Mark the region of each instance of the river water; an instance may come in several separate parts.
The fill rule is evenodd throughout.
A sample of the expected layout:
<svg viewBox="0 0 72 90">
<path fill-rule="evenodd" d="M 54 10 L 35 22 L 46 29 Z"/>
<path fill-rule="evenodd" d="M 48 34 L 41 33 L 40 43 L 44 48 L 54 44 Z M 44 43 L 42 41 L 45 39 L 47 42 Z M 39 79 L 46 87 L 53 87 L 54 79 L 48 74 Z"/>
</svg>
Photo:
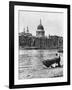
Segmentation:
<svg viewBox="0 0 72 90">
<path fill-rule="evenodd" d="M 45 60 L 49 59 L 54 58 L 56 57 L 56 53 L 58 53 L 57 50 L 19 50 L 19 76 L 20 78 L 24 77 L 29 74 L 31 70 L 39 70 L 43 69 L 44 65 L 43 65 L 42 61 Z M 61 62 L 59 63 L 63 64 L 63 53 L 59 53 L 59 54 L 61 58 Z M 20 77 L 20 75 L 21 75 L 21 76 Z"/>
</svg>

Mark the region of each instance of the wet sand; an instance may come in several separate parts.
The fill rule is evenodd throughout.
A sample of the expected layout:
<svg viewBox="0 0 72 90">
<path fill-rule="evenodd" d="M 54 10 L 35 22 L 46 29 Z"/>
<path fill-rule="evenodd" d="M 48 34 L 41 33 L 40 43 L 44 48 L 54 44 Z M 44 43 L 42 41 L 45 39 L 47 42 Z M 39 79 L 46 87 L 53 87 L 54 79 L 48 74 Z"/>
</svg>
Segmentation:
<svg viewBox="0 0 72 90">
<path fill-rule="evenodd" d="M 44 64 L 43 66 L 42 60 L 46 60 L 48 58 L 53 58 L 55 55 L 56 51 L 53 50 L 53 51 L 44 50 L 46 51 L 42 50 L 44 51 L 40 50 L 42 51 L 39 50 L 35 50 L 31 51 L 33 50 L 29 51 L 31 50 L 25 51 L 26 50 L 22 51 L 21 51 L 19 55 L 19 65 L 18 69 L 19 75 L 18 74 L 20 80 L 21 79 L 25 79 L 40 78 L 49 78 L 58 77 L 62 77 L 63 75 L 63 67 L 49 68 L 47 68 Z M 61 62 L 60 62 L 62 66 L 63 64 L 63 58 L 62 54 L 60 54 L 61 58 Z"/>
<path fill-rule="evenodd" d="M 55 68 L 44 68 L 39 70 L 33 69 L 29 69 L 25 68 L 27 69 L 23 68 L 25 69 L 21 68 L 20 67 L 19 73 L 20 71 L 19 75 L 20 73 L 19 77 L 20 75 L 19 79 L 25 79 L 38 78 L 49 78 L 58 77 L 62 77 L 63 75 L 63 68 L 62 67 L 59 67 Z"/>
</svg>

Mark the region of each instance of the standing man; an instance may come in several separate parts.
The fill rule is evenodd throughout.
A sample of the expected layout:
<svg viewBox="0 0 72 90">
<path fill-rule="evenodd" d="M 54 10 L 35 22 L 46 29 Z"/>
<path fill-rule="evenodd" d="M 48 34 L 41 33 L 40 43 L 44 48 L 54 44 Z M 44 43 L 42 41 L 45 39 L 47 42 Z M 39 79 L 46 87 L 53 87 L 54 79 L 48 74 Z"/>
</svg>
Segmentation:
<svg viewBox="0 0 72 90">
<path fill-rule="evenodd" d="M 58 59 L 57 58 L 58 67 L 62 66 L 60 65 L 60 61 L 61 57 L 60 57 L 59 53 L 56 53 L 56 55 Z"/>
</svg>

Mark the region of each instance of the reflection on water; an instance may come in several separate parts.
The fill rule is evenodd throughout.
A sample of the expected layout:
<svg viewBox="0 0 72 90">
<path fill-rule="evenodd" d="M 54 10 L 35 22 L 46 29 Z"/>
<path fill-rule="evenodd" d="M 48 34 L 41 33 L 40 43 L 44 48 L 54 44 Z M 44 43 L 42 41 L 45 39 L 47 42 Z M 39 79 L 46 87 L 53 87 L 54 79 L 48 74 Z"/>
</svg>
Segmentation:
<svg viewBox="0 0 72 90">
<path fill-rule="evenodd" d="M 54 58 L 56 56 L 57 50 L 19 50 L 19 72 L 22 72 L 23 71 L 24 72 L 25 71 L 25 73 L 29 73 L 29 72 L 27 72 L 27 70 L 29 70 L 29 69 L 37 69 L 38 71 L 40 69 L 43 68 L 43 63 L 42 62 L 43 60 L 47 60 L 47 59 Z M 61 56 L 61 64 L 63 64 L 63 54 L 62 53 L 59 53 L 60 56 Z M 21 71 L 20 70 L 21 70 Z M 25 70 L 26 70 L 26 71 Z"/>
</svg>

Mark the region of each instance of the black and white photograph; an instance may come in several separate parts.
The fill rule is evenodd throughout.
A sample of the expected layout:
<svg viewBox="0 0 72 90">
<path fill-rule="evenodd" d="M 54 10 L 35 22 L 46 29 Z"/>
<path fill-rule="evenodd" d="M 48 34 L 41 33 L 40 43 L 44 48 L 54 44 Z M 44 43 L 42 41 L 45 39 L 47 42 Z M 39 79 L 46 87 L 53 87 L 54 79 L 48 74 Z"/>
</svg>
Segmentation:
<svg viewBox="0 0 72 90">
<path fill-rule="evenodd" d="M 24 79 L 41 78 L 45 78 L 62 77 L 63 75 L 63 13 L 60 12 L 56 13 L 58 12 L 39 12 L 35 11 L 37 12 L 31 11 L 18 11 L 19 25 L 18 24 L 19 28 L 18 26 L 19 34 L 19 54 L 18 54 L 19 56 L 18 61 L 19 79 Z"/>
<path fill-rule="evenodd" d="M 69 52 L 67 48 L 69 43 L 68 42 L 70 41 L 67 41 L 68 37 L 68 33 L 69 25 L 68 27 L 69 19 L 68 20 L 69 16 L 67 9 L 69 9 L 69 6 L 65 6 L 67 5 L 57 7 L 52 6 L 52 4 L 48 5 L 42 4 L 41 5 L 37 3 L 38 4 L 31 3 L 33 4 L 25 3 L 24 2 L 24 6 L 21 2 L 22 5 L 20 6 L 18 2 L 18 6 L 16 2 L 15 5 L 13 2 L 14 6 L 14 9 L 13 7 L 14 13 L 13 11 L 14 19 L 14 26 L 12 27 L 14 30 L 14 67 L 14 75 L 13 79 L 14 85 L 23 85 L 42 84 L 49 83 L 50 86 L 51 84 L 51 83 L 55 85 L 55 83 L 61 83 L 63 84 L 63 82 L 67 84 L 69 83 L 68 78 L 69 66 L 68 56 L 68 52 Z M 57 84 L 59 85 L 61 84 Z M 12 18 L 12 15 L 11 16 Z"/>
</svg>

